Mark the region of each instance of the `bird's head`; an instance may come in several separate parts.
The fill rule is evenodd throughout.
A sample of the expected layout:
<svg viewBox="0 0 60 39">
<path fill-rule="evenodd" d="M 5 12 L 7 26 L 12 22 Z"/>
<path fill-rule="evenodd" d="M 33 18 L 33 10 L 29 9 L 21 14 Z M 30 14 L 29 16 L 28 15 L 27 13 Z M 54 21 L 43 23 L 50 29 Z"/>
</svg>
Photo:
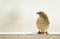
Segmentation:
<svg viewBox="0 0 60 39">
<path fill-rule="evenodd" d="M 42 16 L 46 14 L 42 11 L 36 13 L 39 15 L 43 15 Z"/>
<path fill-rule="evenodd" d="M 45 19 L 48 19 L 47 15 L 44 13 L 46 12 L 40 11 L 36 13 L 41 17 Z"/>
</svg>

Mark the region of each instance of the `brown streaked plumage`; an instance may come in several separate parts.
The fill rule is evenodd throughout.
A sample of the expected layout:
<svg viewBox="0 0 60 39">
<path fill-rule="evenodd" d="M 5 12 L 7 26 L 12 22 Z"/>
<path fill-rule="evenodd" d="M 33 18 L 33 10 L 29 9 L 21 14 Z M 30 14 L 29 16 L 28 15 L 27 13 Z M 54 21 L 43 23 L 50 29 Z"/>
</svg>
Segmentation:
<svg viewBox="0 0 60 39">
<path fill-rule="evenodd" d="M 47 30 L 49 27 L 49 21 L 48 16 L 44 13 L 46 12 L 41 11 L 36 13 L 39 15 L 39 19 L 38 17 L 36 24 L 37 24 L 37 27 L 39 31 L 38 33 L 45 33 L 46 32 L 47 34 Z"/>
</svg>

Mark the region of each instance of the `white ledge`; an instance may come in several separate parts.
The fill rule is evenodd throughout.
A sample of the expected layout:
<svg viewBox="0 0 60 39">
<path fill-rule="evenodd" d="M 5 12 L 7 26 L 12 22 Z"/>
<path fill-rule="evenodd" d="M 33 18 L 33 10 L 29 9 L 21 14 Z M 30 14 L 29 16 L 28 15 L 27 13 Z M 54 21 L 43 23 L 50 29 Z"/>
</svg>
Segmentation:
<svg viewBox="0 0 60 39">
<path fill-rule="evenodd" d="M 37 32 L 0 32 L 0 34 L 37 34 Z M 47 32 L 50 34 L 60 34 L 60 32 Z"/>
</svg>

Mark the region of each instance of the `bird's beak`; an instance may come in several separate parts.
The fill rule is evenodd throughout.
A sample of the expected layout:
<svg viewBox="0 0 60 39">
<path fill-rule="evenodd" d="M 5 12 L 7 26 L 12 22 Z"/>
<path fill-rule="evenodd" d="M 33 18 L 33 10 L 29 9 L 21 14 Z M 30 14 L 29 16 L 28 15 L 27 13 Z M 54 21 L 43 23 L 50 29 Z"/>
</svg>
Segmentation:
<svg viewBox="0 0 60 39">
<path fill-rule="evenodd" d="M 38 11 L 37 14 L 40 14 Z"/>
<path fill-rule="evenodd" d="M 38 12 L 35 13 L 40 14 Z"/>
</svg>

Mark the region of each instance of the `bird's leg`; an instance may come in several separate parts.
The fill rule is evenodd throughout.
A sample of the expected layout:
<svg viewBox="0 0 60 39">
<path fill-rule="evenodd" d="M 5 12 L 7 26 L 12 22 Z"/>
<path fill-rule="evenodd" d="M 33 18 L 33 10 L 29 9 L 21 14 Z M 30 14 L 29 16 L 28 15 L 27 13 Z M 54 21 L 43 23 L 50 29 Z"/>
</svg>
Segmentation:
<svg viewBox="0 0 60 39">
<path fill-rule="evenodd" d="M 44 34 L 44 32 L 40 32 L 39 30 L 38 34 Z"/>
<path fill-rule="evenodd" d="M 38 34 L 40 34 L 40 31 L 38 31 Z"/>
<path fill-rule="evenodd" d="M 47 30 L 45 33 L 48 34 Z"/>
<path fill-rule="evenodd" d="M 48 34 L 47 30 L 46 32 L 43 32 L 39 31 L 38 34 Z"/>
</svg>

